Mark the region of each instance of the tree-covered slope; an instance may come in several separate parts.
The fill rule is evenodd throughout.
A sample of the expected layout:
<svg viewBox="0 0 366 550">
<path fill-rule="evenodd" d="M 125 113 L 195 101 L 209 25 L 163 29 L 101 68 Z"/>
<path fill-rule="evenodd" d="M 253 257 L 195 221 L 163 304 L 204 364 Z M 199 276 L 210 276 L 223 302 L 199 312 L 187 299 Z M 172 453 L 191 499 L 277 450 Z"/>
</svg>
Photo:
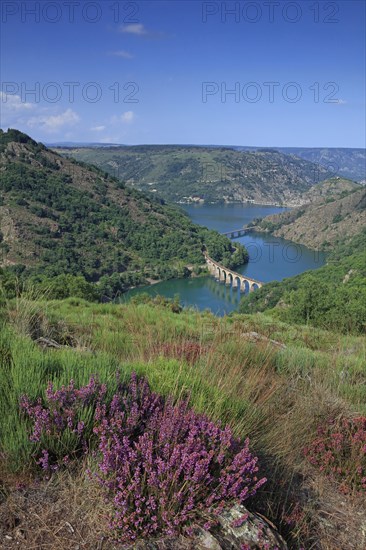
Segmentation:
<svg viewBox="0 0 366 550">
<path fill-rule="evenodd" d="M 270 311 L 278 318 L 291 323 L 308 324 L 319 327 L 344 332 L 365 333 L 366 323 L 366 228 L 362 232 L 350 239 L 344 239 L 329 256 L 327 264 L 318 270 L 306 272 L 295 277 L 279 282 L 268 283 L 254 293 L 244 297 L 241 302 L 240 309 L 241 313 L 249 313 Z"/>
<path fill-rule="evenodd" d="M 275 148 L 286 154 L 292 154 L 304 159 L 321 165 L 336 174 L 361 182 L 366 182 L 366 153 L 365 149 L 359 148 Z"/>
<path fill-rule="evenodd" d="M 243 247 L 234 249 L 229 240 L 215 232 L 193 224 L 185 213 L 176 207 L 166 205 L 163 201 L 126 187 L 119 181 L 98 169 L 63 158 L 15 129 L 0 133 L 1 176 L 0 193 L 0 234 L 1 266 L 16 270 L 55 276 L 61 274 L 83 275 L 88 281 L 98 281 L 103 276 L 123 273 L 127 285 L 138 283 L 144 277 L 166 278 L 170 276 L 184 273 L 184 267 L 188 264 L 199 265 L 203 263 L 202 250 L 205 244 L 213 257 L 233 267 L 246 261 L 246 253 Z"/>
<path fill-rule="evenodd" d="M 58 153 L 86 162 L 94 164 L 132 187 L 153 193 L 173 202 L 192 202 L 200 200 L 207 202 L 221 202 L 250 201 L 258 203 L 277 203 L 291 205 L 302 204 L 302 194 L 312 186 L 328 176 L 330 172 L 318 165 L 291 155 L 286 155 L 274 150 L 246 151 L 242 152 L 229 148 L 186 146 L 150 146 L 86 148 L 68 148 L 58 149 Z"/>
<path fill-rule="evenodd" d="M 337 175 L 354 180 L 354 181 L 366 183 L 366 150 L 363 148 L 327 148 L 329 147 L 317 148 L 285 147 L 278 147 L 274 146 L 273 149 L 287 155 L 294 155 L 298 157 L 321 166 L 332 173 L 333 176 Z M 249 146 L 233 146 L 233 149 L 240 151 L 259 151 L 264 148 Z"/>
</svg>

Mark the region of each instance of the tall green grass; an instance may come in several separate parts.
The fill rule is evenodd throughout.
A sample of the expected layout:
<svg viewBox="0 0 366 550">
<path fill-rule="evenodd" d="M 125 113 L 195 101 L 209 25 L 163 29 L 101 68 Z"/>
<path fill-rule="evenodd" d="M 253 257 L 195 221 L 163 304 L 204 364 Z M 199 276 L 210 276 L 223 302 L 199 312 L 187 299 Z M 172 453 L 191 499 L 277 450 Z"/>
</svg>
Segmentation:
<svg viewBox="0 0 366 550">
<path fill-rule="evenodd" d="M 19 410 L 19 398 L 25 393 L 33 400 L 43 395 L 48 381 L 58 388 L 73 379 L 77 387 L 87 383 L 93 373 L 113 388 L 117 371 L 127 378 L 132 371 L 147 377 L 154 391 L 177 398 L 189 395 L 192 406 L 198 411 L 230 425 L 238 436 L 250 435 L 257 446 L 268 447 L 273 439 L 275 419 L 283 419 L 289 413 L 308 407 L 311 413 L 311 403 L 322 392 L 325 401 L 332 400 L 339 406 L 362 412 L 365 401 L 365 385 L 360 383 L 366 376 L 364 359 L 365 347 L 361 337 L 344 337 L 316 329 L 296 327 L 276 322 L 264 316 L 235 316 L 231 319 L 219 319 L 211 315 L 190 311 L 175 314 L 168 308 L 152 304 L 94 304 L 71 298 L 64 301 L 32 302 L 8 304 L 8 322 L 3 324 L 0 337 L 0 411 L 1 451 L 12 468 L 16 470 L 31 463 L 33 448 L 28 439 L 28 427 Z M 43 317 L 39 330 L 51 331 L 54 338 L 65 338 L 65 333 L 71 334 L 73 346 L 59 349 L 41 349 L 32 339 L 31 331 L 27 330 L 30 321 L 41 313 Z M 181 357 L 168 357 L 161 352 L 164 343 L 178 344 L 192 341 L 201 347 L 202 352 L 194 364 L 190 364 Z M 253 330 L 284 343 L 287 349 L 248 342 L 242 334 Z M 306 430 L 305 422 L 299 431 Z"/>
</svg>

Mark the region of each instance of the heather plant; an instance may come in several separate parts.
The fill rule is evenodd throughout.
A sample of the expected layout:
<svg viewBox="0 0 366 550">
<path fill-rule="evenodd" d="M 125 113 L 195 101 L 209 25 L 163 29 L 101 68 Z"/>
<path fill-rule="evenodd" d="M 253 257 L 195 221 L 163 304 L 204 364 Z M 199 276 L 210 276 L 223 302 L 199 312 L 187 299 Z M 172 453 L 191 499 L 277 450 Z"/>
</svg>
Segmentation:
<svg viewBox="0 0 366 550">
<path fill-rule="evenodd" d="M 21 396 L 20 404 L 21 408 L 33 422 L 33 431 L 30 437 L 31 441 L 37 444 L 37 451 L 42 450 L 38 462 L 44 470 L 57 469 L 61 463 L 66 463 L 84 453 L 88 452 L 89 448 L 93 441 L 93 427 L 94 413 L 97 403 L 105 397 L 106 391 L 106 386 L 99 383 L 93 375 L 87 384 L 79 389 L 75 388 L 73 379 L 68 386 L 62 386 L 59 390 L 54 390 L 53 384 L 49 381 L 45 394 L 45 405 L 40 397 L 34 404 L 26 395 Z"/>
<path fill-rule="evenodd" d="M 218 513 L 231 501 L 242 502 L 254 494 L 266 480 L 257 478 L 257 459 L 250 454 L 248 438 L 244 443 L 234 439 L 229 426 L 223 429 L 203 416 L 195 413 L 185 400 L 175 404 L 170 398 L 166 400 L 151 391 L 145 379 L 138 380 L 133 374 L 126 395 L 119 393 L 114 396 L 109 408 L 104 403 L 97 406 L 95 431 L 100 439 L 99 448 L 102 458 L 99 464 L 98 480 L 114 497 L 115 514 L 111 524 L 121 541 L 132 541 L 140 537 L 149 537 L 160 534 L 173 535 L 198 518 L 209 518 Z"/>
<path fill-rule="evenodd" d="M 344 418 L 337 422 L 332 418 L 325 424 L 318 427 L 316 439 L 310 445 L 304 449 L 304 453 L 310 463 L 316 467 L 327 476 L 340 483 L 340 487 L 343 492 L 366 492 L 366 416 L 361 416 L 352 418 Z"/>
<path fill-rule="evenodd" d="M 153 392 L 145 379 L 132 374 L 129 384 L 119 383 L 117 390 L 111 399 L 107 399 L 107 388 L 92 378 L 87 386 L 76 389 L 73 382 L 57 391 L 49 383 L 44 406 L 40 400 L 33 404 L 24 396 L 20 404 L 33 422 L 32 440 L 39 445 L 40 454 L 38 462 L 45 470 L 67 463 L 70 455 L 62 456 L 59 442 L 66 436 L 75 438 L 74 453 L 87 452 L 96 448 L 97 470 L 94 474 L 110 499 L 113 509 L 110 525 L 117 539 L 123 542 L 130 542 L 139 538 L 176 534 L 187 529 L 192 522 L 201 521 L 210 526 L 219 512 L 232 502 L 243 502 L 255 493 L 266 481 L 257 477 L 257 458 L 250 455 L 248 438 L 243 442 L 234 438 L 229 427 L 223 428 L 206 417 L 195 413 L 186 400 L 177 402 Z M 86 410 L 93 411 L 93 419 L 87 423 L 80 419 Z"/>
</svg>

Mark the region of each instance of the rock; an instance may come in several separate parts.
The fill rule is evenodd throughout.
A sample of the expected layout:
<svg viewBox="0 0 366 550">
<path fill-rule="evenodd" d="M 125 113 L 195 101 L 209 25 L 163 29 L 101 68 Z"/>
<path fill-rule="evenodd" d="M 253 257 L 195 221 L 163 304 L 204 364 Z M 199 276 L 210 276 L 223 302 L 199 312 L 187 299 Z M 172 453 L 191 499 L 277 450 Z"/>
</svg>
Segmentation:
<svg viewBox="0 0 366 550">
<path fill-rule="evenodd" d="M 252 342 L 259 342 L 261 341 L 272 345 L 281 349 L 286 349 L 286 345 L 280 342 L 270 339 L 267 337 L 258 333 L 253 331 L 254 332 L 243 333 L 241 334 L 242 338 L 246 339 Z"/>
<path fill-rule="evenodd" d="M 203 528 L 197 527 L 194 531 L 194 539 L 196 542 L 197 547 L 201 550 L 221 550 L 221 547 L 218 541 L 209 531 L 205 531 Z"/>
<path fill-rule="evenodd" d="M 177 537 L 175 538 L 169 538 L 159 539 L 152 541 L 140 541 L 134 545 L 128 547 L 128 550 L 203 550 L 203 547 L 194 546 L 194 540 L 183 537 Z"/>
<path fill-rule="evenodd" d="M 43 337 L 39 337 L 36 341 L 42 348 L 52 348 L 59 349 L 63 347 L 63 346 L 58 343 L 54 340 L 47 338 Z"/>
<path fill-rule="evenodd" d="M 342 282 L 344 284 L 348 282 L 351 276 L 354 272 L 353 268 L 352 270 L 351 268 L 348 273 L 345 276 Z"/>
<path fill-rule="evenodd" d="M 244 506 L 237 505 L 229 510 L 222 513 L 218 518 L 220 526 L 215 533 L 215 537 L 220 543 L 221 550 L 240 550 L 244 547 L 251 549 L 267 548 L 273 550 L 287 550 L 287 544 L 272 525 L 264 518 L 254 513 L 249 512 Z"/>
<path fill-rule="evenodd" d="M 258 514 L 250 512 L 242 505 L 236 505 L 231 508 L 221 513 L 218 517 L 218 525 L 208 530 L 195 526 L 192 530 L 192 537 L 186 537 L 166 538 L 153 541 L 140 541 L 134 545 L 129 547 L 130 550 L 242 550 L 259 550 L 265 548 L 269 550 L 288 550 L 287 544 L 270 522 Z"/>
</svg>

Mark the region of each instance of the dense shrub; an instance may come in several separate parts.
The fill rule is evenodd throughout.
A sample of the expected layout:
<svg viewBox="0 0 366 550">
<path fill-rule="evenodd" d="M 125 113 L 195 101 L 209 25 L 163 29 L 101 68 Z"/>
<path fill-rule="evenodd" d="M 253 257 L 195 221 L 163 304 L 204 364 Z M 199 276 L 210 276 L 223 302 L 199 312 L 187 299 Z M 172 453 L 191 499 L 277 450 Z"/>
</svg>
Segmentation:
<svg viewBox="0 0 366 550">
<path fill-rule="evenodd" d="M 47 389 L 45 402 L 30 403 L 26 397 L 22 397 L 22 407 L 33 421 L 32 440 L 38 444 L 41 455 L 38 461 L 44 469 L 55 468 L 69 460 L 70 448 L 65 457 L 60 442 L 66 443 L 65 433 L 70 438 L 71 450 L 74 454 L 95 448 L 98 461 L 97 479 L 110 497 L 114 512 L 110 525 L 119 541 L 132 541 L 140 537 L 152 537 L 160 534 L 174 535 L 188 527 L 194 520 L 209 521 L 229 503 L 235 501 L 242 502 L 255 493 L 266 480 L 257 478 L 257 459 L 249 452 L 249 439 L 242 442 L 234 438 L 229 427 L 222 428 L 189 408 L 187 402 L 174 403 L 151 391 L 146 380 L 132 376 L 128 385 L 120 384 L 112 399 L 108 400 L 106 386 L 100 385 L 92 378 L 87 386 L 75 389 L 73 383 L 54 392 L 51 384 Z"/>
<path fill-rule="evenodd" d="M 318 436 L 309 446 L 304 449 L 304 453 L 311 464 L 317 467 L 320 471 L 341 484 L 341 491 L 346 492 L 357 491 L 366 492 L 366 417 L 362 417 L 348 418 L 342 419 L 339 423 L 332 419 L 318 428 Z"/>
<path fill-rule="evenodd" d="M 93 446 L 93 436 L 94 414 L 97 403 L 104 399 L 106 392 L 106 386 L 98 383 L 95 378 L 91 377 L 89 383 L 77 390 L 72 379 L 68 386 L 63 386 L 58 390 L 54 390 L 52 383 L 49 383 L 45 393 L 45 400 L 39 397 L 36 403 L 32 403 L 27 396 L 22 396 L 20 403 L 22 409 L 33 422 L 33 431 L 29 439 L 37 444 L 35 455 L 42 449 L 38 462 L 44 470 L 56 469 L 63 463 L 67 463 L 71 458 L 76 458 Z"/>
</svg>

